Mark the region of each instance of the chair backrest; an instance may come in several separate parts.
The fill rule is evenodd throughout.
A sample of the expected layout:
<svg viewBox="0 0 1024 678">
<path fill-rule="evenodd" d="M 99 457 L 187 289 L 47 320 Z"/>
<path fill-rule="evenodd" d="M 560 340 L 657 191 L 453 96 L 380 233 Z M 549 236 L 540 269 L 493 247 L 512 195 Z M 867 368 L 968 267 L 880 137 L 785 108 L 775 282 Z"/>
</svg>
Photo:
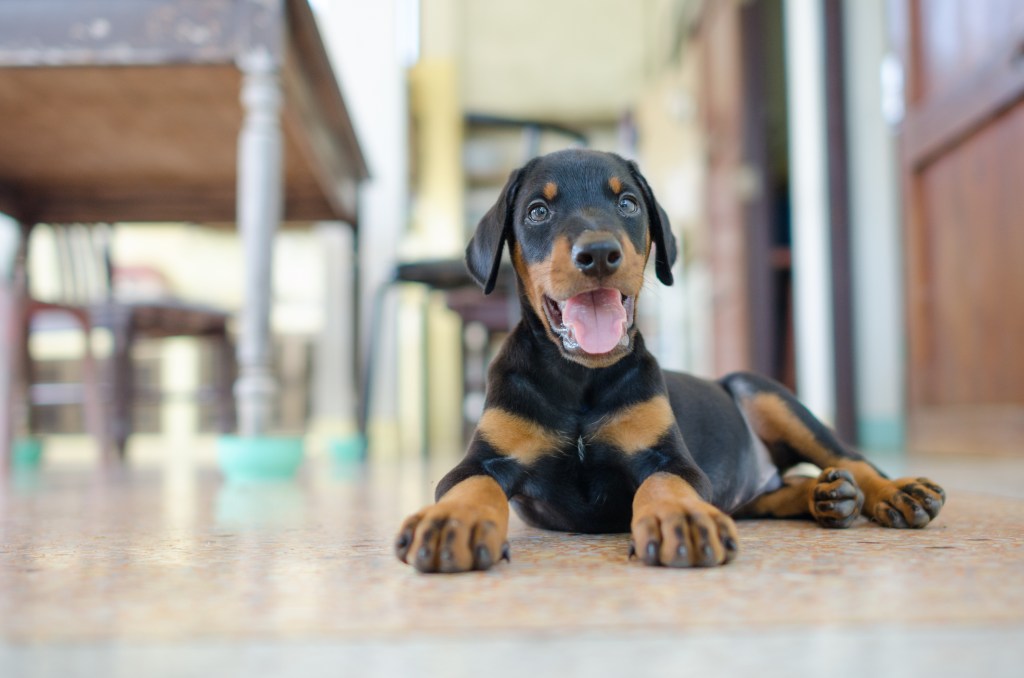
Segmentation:
<svg viewBox="0 0 1024 678">
<path fill-rule="evenodd" d="M 52 242 L 54 280 L 45 300 L 60 303 L 84 305 L 106 301 L 112 297 L 112 268 L 110 252 L 111 226 L 104 224 L 76 224 L 38 225 L 33 230 L 49 236 Z"/>
</svg>

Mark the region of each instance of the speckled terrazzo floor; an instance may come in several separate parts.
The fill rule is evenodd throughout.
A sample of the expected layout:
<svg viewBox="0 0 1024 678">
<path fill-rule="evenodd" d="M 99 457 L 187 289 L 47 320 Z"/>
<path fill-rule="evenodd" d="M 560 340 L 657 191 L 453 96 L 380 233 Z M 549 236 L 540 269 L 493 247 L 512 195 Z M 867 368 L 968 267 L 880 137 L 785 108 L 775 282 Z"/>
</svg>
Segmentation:
<svg viewBox="0 0 1024 678">
<path fill-rule="evenodd" d="M 485 573 L 454 576 L 421 576 L 394 559 L 390 543 L 399 520 L 426 500 L 445 467 L 384 463 L 362 469 L 311 461 L 298 482 L 277 486 L 226 487 L 208 466 L 180 463 L 140 468 L 105 482 L 81 467 L 54 465 L 33 476 L 18 476 L 0 497 L 0 676 L 273 675 L 679 675 L 698 671 L 705 675 L 819 675 L 824 664 L 828 675 L 1023 675 L 1024 651 L 1024 498 L 1016 481 L 1024 479 L 1024 462 L 910 464 L 909 472 L 927 471 L 951 492 L 940 519 L 923 531 L 892 531 L 863 522 L 846 531 L 825 531 L 805 522 L 740 522 L 741 558 L 724 568 L 689 571 L 656 570 L 626 561 L 626 535 L 584 536 L 540 532 L 513 521 L 512 562 Z"/>
</svg>

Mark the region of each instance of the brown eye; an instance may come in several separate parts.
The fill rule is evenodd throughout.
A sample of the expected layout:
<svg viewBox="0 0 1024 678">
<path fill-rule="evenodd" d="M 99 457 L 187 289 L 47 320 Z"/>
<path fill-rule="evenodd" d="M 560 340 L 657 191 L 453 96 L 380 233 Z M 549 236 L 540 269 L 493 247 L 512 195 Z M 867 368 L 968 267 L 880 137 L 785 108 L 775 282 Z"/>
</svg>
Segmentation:
<svg viewBox="0 0 1024 678">
<path fill-rule="evenodd" d="M 629 215 L 636 214 L 639 210 L 639 205 L 637 201 L 633 196 L 625 195 L 619 198 L 618 207 L 623 214 Z"/>
<path fill-rule="evenodd" d="M 546 220 L 550 214 L 550 212 L 546 205 L 538 203 L 537 204 L 531 205 L 528 212 L 528 216 L 531 221 L 536 223 L 540 223 Z"/>
</svg>

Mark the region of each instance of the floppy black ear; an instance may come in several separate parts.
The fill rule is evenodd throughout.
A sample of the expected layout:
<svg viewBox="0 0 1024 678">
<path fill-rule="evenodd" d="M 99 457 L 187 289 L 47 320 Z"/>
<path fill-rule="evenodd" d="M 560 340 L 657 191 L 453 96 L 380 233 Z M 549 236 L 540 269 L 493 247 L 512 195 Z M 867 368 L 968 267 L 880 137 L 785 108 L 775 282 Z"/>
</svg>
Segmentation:
<svg viewBox="0 0 1024 678">
<path fill-rule="evenodd" d="M 655 199 L 649 185 L 637 167 L 636 163 L 629 161 L 629 166 L 632 177 L 641 188 L 642 195 L 649 218 L 650 235 L 655 246 L 655 269 L 657 278 L 665 285 L 672 285 L 674 280 L 671 268 L 677 258 L 677 250 L 676 241 L 665 212 Z"/>
<path fill-rule="evenodd" d="M 494 288 L 498 274 L 504 245 L 512 229 L 514 214 L 515 198 L 523 170 L 519 169 L 512 172 L 496 203 L 491 207 L 478 224 L 474 235 L 466 249 L 466 265 L 474 280 L 482 286 L 485 294 L 489 294 Z"/>
</svg>

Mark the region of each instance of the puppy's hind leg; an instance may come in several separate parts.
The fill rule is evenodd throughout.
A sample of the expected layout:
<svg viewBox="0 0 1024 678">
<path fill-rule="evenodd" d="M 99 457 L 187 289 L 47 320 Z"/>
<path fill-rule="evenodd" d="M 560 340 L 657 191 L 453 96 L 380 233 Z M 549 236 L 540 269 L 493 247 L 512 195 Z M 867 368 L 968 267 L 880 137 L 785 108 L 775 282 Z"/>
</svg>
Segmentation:
<svg viewBox="0 0 1024 678">
<path fill-rule="evenodd" d="M 786 478 L 781 488 L 761 495 L 735 512 L 734 516 L 738 518 L 759 518 L 763 517 L 786 518 L 813 518 L 821 526 L 831 528 L 845 528 L 850 526 L 860 514 L 865 498 L 849 471 L 833 468 L 829 468 L 822 471 L 818 477 L 794 476 Z"/>
<path fill-rule="evenodd" d="M 842 445 L 831 430 L 814 417 L 788 390 L 772 380 L 751 373 L 735 373 L 724 378 L 721 383 L 730 393 L 759 438 L 763 440 L 782 469 L 801 461 L 810 462 L 827 472 L 836 469 L 847 471 L 864 495 L 862 514 L 884 526 L 896 528 L 923 527 L 937 516 L 946 498 L 941 487 L 925 478 L 906 478 L 890 480 L 859 453 Z M 798 492 L 784 487 L 781 491 Z M 772 503 L 766 497 L 764 503 Z"/>
</svg>

